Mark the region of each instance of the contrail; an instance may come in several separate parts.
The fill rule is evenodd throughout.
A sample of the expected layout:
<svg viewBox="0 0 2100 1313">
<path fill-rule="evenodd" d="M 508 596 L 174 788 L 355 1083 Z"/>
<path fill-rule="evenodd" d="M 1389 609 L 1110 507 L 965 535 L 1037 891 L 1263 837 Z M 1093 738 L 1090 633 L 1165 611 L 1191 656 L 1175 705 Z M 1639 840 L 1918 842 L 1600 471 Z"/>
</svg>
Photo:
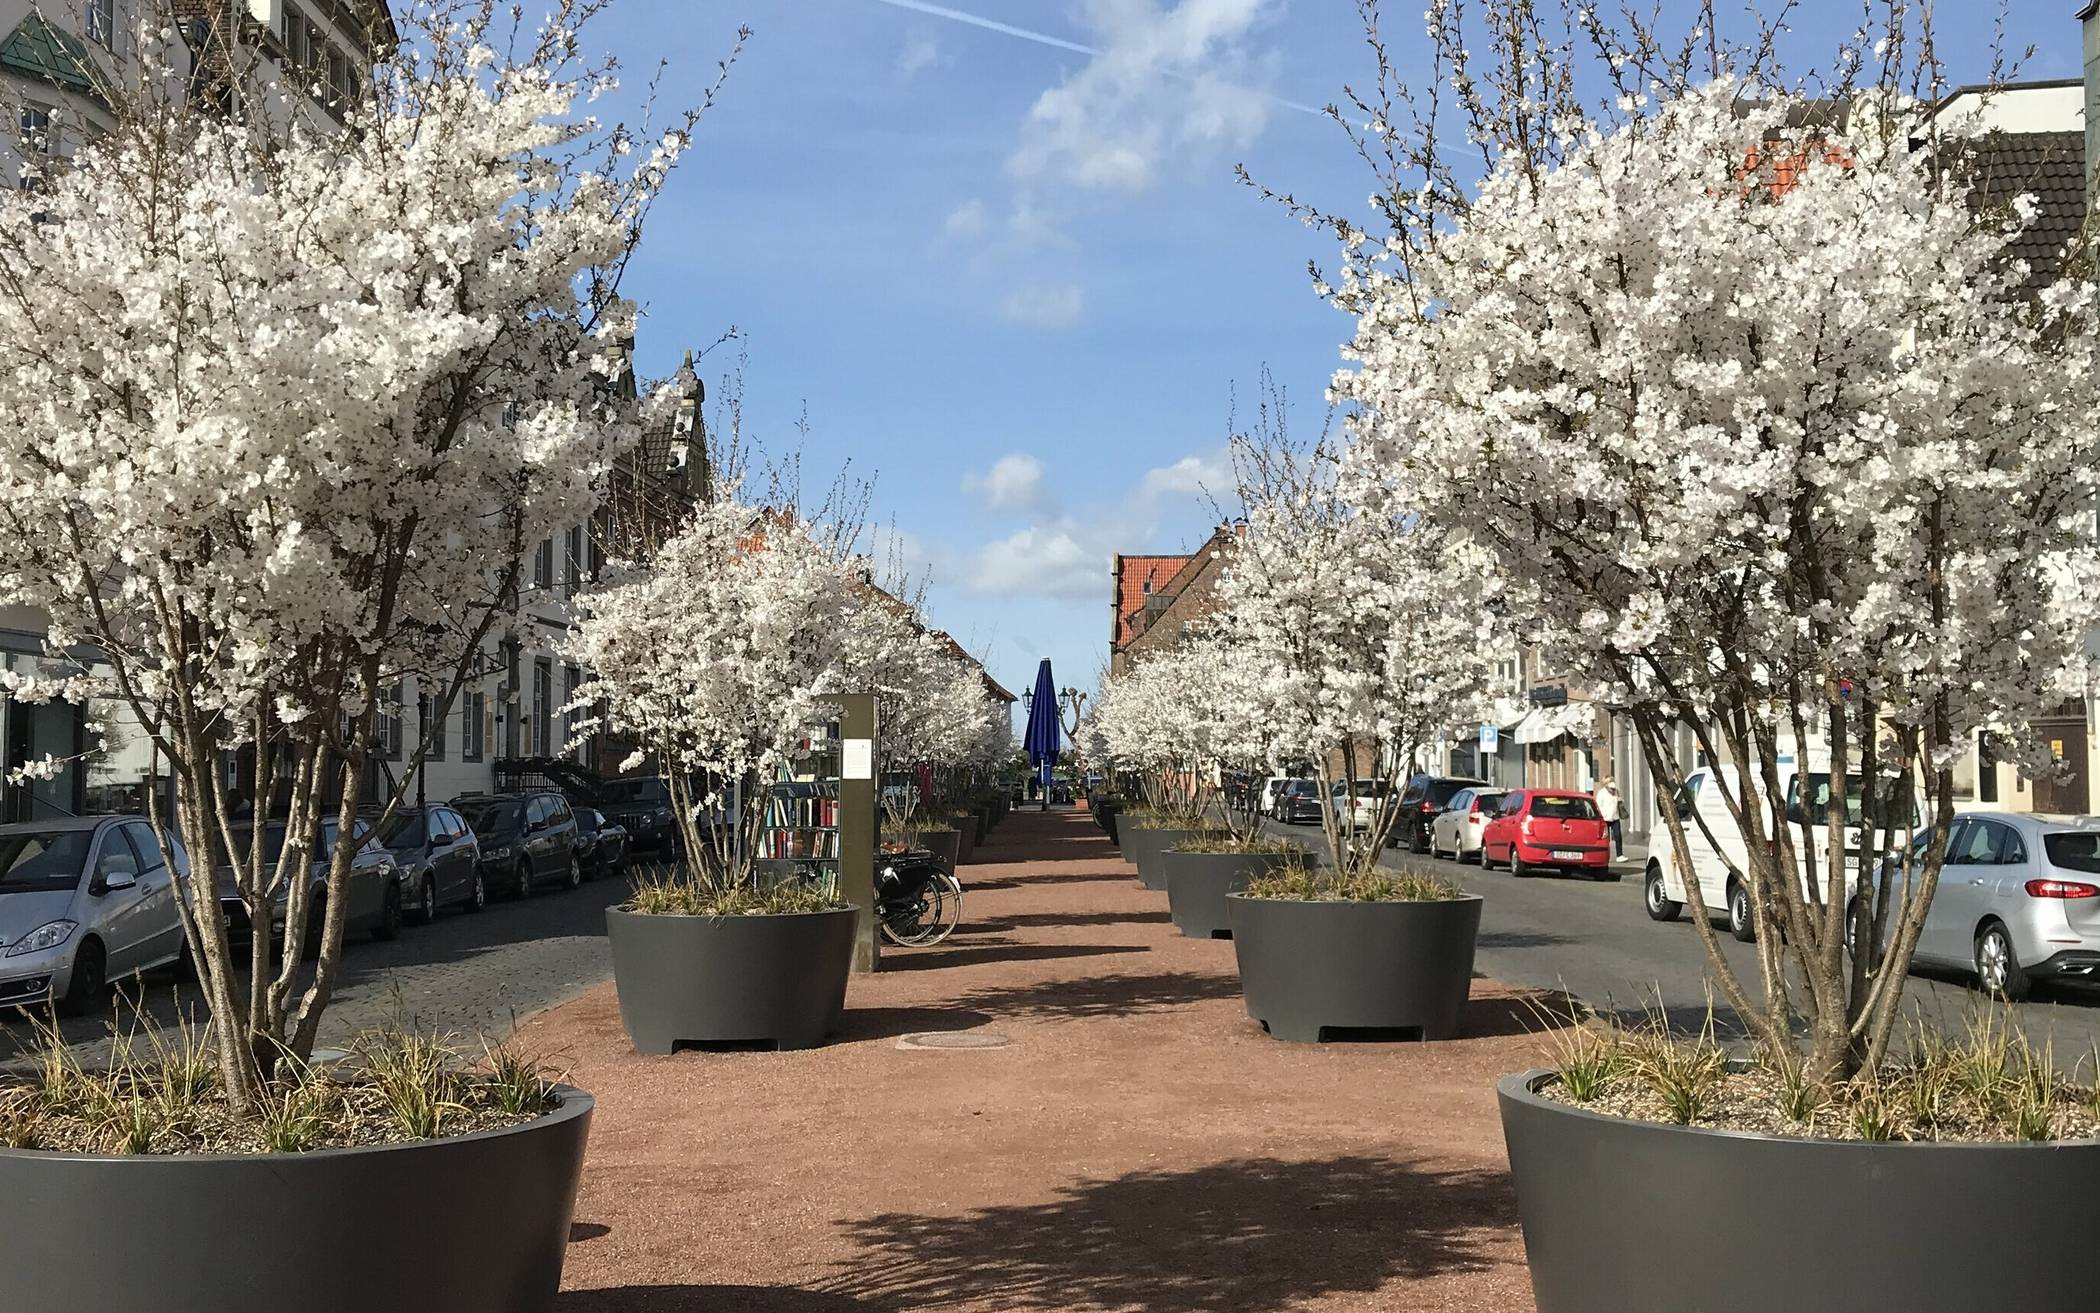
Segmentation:
<svg viewBox="0 0 2100 1313">
<path fill-rule="evenodd" d="M 976 27 L 1040 45 L 1094 57 L 1103 53 L 1099 48 L 959 10 L 925 0 L 874 0 L 879 4 Z M 1284 108 L 1325 118 L 1325 110 L 1262 91 L 1247 89 L 1251 92 Z M 1186 81 L 1194 80 L 1183 75 L 1169 72 L 1167 76 Z"/>
</svg>

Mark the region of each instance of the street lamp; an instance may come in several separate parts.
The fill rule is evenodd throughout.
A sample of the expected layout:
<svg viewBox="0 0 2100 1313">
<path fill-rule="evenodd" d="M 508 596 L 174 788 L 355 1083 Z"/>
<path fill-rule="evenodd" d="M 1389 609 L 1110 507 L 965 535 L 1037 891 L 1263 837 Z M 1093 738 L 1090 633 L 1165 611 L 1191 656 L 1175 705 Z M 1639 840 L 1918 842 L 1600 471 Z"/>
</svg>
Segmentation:
<svg viewBox="0 0 2100 1313">
<path fill-rule="evenodd" d="M 1067 686 L 1060 691 L 1061 707 L 1069 712 L 1069 720 L 1065 726 L 1065 738 L 1070 747 L 1076 792 L 1084 788 L 1086 778 L 1083 765 L 1084 760 L 1079 738 L 1079 733 L 1084 703 L 1089 695 L 1075 687 Z"/>
</svg>

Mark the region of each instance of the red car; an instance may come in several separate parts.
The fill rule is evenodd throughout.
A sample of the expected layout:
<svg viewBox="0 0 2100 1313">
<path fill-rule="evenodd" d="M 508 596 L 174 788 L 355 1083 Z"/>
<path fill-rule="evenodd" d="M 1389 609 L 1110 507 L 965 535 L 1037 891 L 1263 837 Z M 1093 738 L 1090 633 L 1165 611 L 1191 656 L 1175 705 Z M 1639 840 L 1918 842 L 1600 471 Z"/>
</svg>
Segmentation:
<svg viewBox="0 0 2100 1313">
<path fill-rule="evenodd" d="M 1495 812 L 1481 831 L 1481 858 L 1484 868 L 1507 863 L 1513 875 L 1521 876 L 1534 869 L 1548 867 L 1586 871 L 1602 880 L 1615 880 L 1620 877 L 1610 869 L 1610 848 L 1607 828 L 1590 794 L 1546 789 L 1517 789 L 1503 794 L 1495 803 Z"/>
</svg>

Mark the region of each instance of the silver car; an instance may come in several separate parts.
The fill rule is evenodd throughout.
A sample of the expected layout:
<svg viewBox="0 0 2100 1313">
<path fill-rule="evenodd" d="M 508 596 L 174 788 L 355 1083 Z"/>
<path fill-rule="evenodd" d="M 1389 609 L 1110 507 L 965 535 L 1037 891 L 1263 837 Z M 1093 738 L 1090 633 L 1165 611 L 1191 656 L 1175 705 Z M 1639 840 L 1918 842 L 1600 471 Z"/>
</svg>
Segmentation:
<svg viewBox="0 0 2100 1313">
<path fill-rule="evenodd" d="M 175 886 L 149 823 L 140 816 L 110 816 L 0 825 L 0 1005 L 19 1005 L 52 998 L 67 1012 L 92 1011 L 105 1001 L 107 983 L 181 960 L 185 948 Z M 187 855 L 170 838 L 178 869 L 187 877 Z"/>
<path fill-rule="evenodd" d="M 1957 816 L 1950 833 L 1947 854 L 1914 958 L 1919 963 L 1969 971 L 1986 991 L 2012 999 L 2024 998 L 2037 979 L 2091 980 L 2100 968 L 2100 817 L 1974 811 Z M 1915 841 L 1920 853 L 1931 837 L 1922 831 Z"/>
</svg>

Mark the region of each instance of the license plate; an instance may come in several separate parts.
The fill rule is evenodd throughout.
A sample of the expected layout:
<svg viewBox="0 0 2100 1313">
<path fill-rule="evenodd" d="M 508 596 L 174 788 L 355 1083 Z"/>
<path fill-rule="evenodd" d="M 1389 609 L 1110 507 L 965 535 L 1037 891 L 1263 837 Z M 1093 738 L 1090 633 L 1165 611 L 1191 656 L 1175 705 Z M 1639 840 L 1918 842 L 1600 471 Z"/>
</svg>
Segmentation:
<svg viewBox="0 0 2100 1313">
<path fill-rule="evenodd" d="M 1580 861 L 1585 854 L 1577 850 L 1551 850 L 1551 857 L 1556 860 Z"/>
</svg>

